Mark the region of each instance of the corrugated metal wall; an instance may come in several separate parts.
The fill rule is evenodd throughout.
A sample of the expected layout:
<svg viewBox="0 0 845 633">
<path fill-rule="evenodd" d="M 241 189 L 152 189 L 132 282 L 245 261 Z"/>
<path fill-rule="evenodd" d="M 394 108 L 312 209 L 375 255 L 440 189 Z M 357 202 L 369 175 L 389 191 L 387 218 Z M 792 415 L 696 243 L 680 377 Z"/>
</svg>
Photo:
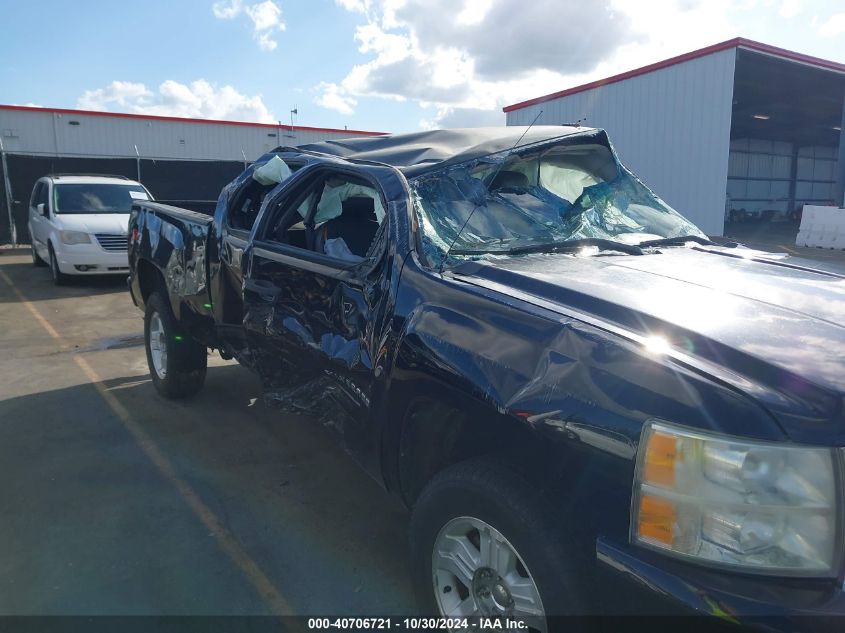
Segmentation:
<svg viewBox="0 0 845 633">
<path fill-rule="evenodd" d="M 178 160 L 168 159 L 140 159 L 141 180 L 158 201 L 207 213 L 212 213 L 222 187 L 243 171 L 243 161 Z M 12 213 L 17 243 L 25 244 L 30 242 L 27 225 L 30 196 L 35 182 L 43 175 L 51 173 L 93 173 L 125 176 L 133 179 L 137 178 L 139 163 L 133 158 L 56 157 L 39 155 L 10 154 L 6 158 L 12 201 Z M 0 244 L 13 241 L 4 187 L 5 181 L 0 172 Z"/>
<path fill-rule="evenodd" d="M 538 124 L 561 124 L 585 119 L 584 125 L 606 129 L 622 161 L 661 197 L 709 234 L 718 235 L 723 232 L 736 49 L 729 49 L 621 81 L 534 105 L 507 113 L 507 125 L 528 125 L 542 109 Z"/>
<path fill-rule="evenodd" d="M 832 204 L 835 196 L 835 181 L 837 165 L 836 148 L 806 146 L 797 148 L 795 174 L 794 208 L 789 207 L 792 164 L 795 148 L 792 143 L 753 139 L 732 139 L 731 144 L 727 187 L 728 205 L 732 211 L 742 210 L 757 214 L 768 210 L 784 216 L 805 204 Z"/>
<path fill-rule="evenodd" d="M 0 134 L 7 152 L 14 153 L 73 156 L 134 157 L 136 145 L 142 158 L 205 160 L 243 160 L 243 154 L 250 161 L 279 145 L 296 145 L 349 136 L 345 131 L 320 131 L 279 129 L 272 126 L 176 121 L 46 111 L 10 110 L 0 108 Z"/>
</svg>

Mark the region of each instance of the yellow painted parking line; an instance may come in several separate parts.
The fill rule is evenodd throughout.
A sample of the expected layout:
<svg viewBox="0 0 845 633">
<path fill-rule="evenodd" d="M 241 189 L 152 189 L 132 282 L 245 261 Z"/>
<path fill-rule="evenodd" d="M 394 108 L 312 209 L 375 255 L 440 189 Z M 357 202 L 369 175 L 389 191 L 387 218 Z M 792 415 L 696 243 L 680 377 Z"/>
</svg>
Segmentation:
<svg viewBox="0 0 845 633">
<path fill-rule="evenodd" d="M 220 547 L 250 582 L 275 616 L 294 615 L 293 609 L 254 560 L 248 554 L 233 535 L 187 482 L 180 477 L 171 463 L 144 429 L 132 419 L 127 409 L 106 386 L 88 361 L 79 354 L 73 354 L 73 360 L 95 387 L 98 392 L 158 471 L 176 490 L 191 510 L 216 539 Z M 0 269 L 0 276 L 13 292 L 22 305 L 26 307 L 33 317 L 59 346 L 64 346 L 65 342 L 59 333 L 15 285 L 4 271 Z"/>
</svg>

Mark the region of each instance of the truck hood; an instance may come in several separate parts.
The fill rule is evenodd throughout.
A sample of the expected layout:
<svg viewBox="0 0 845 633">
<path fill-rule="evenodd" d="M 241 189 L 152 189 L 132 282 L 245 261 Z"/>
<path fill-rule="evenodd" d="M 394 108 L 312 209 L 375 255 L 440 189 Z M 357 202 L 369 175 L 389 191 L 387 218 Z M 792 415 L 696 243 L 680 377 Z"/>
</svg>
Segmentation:
<svg viewBox="0 0 845 633">
<path fill-rule="evenodd" d="M 785 256 L 739 248 L 677 247 L 642 256 L 609 255 L 586 257 L 556 254 L 537 255 L 463 264 L 454 271 L 470 282 L 525 298 L 577 318 L 579 314 L 640 336 L 664 338 L 672 351 L 703 362 L 702 366 L 720 368 L 735 386 L 760 402 L 781 422 L 784 429 L 795 441 L 830 440 L 830 422 L 835 421 L 840 440 L 845 444 L 845 370 L 845 269 Z"/>
<path fill-rule="evenodd" d="M 129 214 L 117 213 L 107 213 L 105 214 L 57 214 L 56 219 L 56 225 L 61 230 L 83 231 L 90 234 L 97 233 L 103 233 L 124 235 L 128 233 Z"/>
</svg>

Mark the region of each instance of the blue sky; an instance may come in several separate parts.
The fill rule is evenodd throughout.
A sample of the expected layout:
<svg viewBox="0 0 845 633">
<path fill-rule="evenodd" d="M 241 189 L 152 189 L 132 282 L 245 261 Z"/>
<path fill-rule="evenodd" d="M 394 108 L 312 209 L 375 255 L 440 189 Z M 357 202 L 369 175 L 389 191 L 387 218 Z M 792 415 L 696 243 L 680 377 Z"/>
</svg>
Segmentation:
<svg viewBox="0 0 845 633">
<path fill-rule="evenodd" d="M 217 0 L 143 0 L 65 2 L 0 0 L 0 14 L 6 27 L 0 42 L 0 103 L 8 103 L 215 118 L 290 122 L 290 109 L 298 108 L 295 124 L 383 131 L 410 131 L 428 127 L 504 123 L 501 106 L 572 86 L 737 36 L 741 36 L 845 63 L 845 4 L 839 0 L 591 0 Z"/>
</svg>

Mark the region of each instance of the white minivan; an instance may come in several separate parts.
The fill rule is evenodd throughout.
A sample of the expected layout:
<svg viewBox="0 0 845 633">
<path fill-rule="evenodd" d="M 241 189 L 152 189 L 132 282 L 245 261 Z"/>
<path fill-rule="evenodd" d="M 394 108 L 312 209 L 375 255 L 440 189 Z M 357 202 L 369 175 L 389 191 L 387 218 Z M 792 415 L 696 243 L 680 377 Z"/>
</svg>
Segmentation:
<svg viewBox="0 0 845 633">
<path fill-rule="evenodd" d="M 69 174 L 44 176 L 36 182 L 30 199 L 28 225 L 30 234 L 33 264 L 41 266 L 49 263 L 54 281 L 57 285 L 63 284 L 69 275 L 127 274 L 129 270 L 127 255 L 129 214 L 134 200 L 152 200 L 149 191 L 141 184 L 123 177 Z"/>
</svg>

